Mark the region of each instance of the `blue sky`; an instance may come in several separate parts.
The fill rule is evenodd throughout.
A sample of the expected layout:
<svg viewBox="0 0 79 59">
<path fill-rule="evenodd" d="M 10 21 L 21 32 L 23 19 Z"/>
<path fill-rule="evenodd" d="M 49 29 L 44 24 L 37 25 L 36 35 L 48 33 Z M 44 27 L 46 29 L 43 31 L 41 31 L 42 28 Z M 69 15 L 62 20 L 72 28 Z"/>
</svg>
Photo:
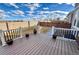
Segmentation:
<svg viewBox="0 0 79 59">
<path fill-rule="evenodd" d="M 74 9 L 75 5 L 76 4 L 70 3 L 38 3 L 40 4 L 36 3 L 0 3 L 0 19 L 3 20 L 26 20 L 37 19 L 35 20 L 40 19 L 49 19 L 50 18 L 51 19 L 58 18 L 58 17 L 62 19 L 65 18 L 65 17 L 68 13 Z"/>
</svg>

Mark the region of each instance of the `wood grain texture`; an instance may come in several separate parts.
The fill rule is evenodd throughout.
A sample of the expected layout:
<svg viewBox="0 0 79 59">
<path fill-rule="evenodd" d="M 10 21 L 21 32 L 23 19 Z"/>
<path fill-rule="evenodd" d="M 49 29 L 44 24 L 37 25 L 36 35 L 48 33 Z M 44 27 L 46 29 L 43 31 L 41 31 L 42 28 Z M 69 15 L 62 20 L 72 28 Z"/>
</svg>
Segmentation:
<svg viewBox="0 0 79 59">
<path fill-rule="evenodd" d="M 0 46 L 0 55 L 79 55 L 79 50 L 77 49 L 77 45 L 76 41 L 70 40 L 65 40 L 62 38 L 58 38 L 55 40 L 50 37 L 47 33 L 40 33 L 42 34 L 32 35 L 34 34 L 30 35 L 30 37 L 28 39 L 25 37 L 20 38 L 14 41 L 13 45 L 9 46 L 8 45 L 4 47 Z"/>
</svg>

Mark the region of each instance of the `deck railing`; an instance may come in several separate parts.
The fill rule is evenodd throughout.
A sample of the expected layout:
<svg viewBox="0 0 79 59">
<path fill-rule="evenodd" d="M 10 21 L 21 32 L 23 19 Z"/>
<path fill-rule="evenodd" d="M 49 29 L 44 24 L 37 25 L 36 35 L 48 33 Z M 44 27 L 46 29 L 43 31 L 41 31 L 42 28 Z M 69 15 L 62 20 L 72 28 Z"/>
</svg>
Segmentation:
<svg viewBox="0 0 79 59">
<path fill-rule="evenodd" d="M 3 32 L 3 33 L 5 41 L 12 39 L 14 39 L 21 36 L 20 31 L 21 33 L 21 29 L 12 29 L 14 30 L 4 31 Z"/>
<path fill-rule="evenodd" d="M 62 36 L 71 34 L 75 36 L 75 37 L 79 36 L 79 31 L 74 29 L 72 29 L 60 28 L 52 27 L 52 35 Z"/>
<path fill-rule="evenodd" d="M 0 37 L 2 42 L 3 47 L 4 46 L 6 45 L 6 41 L 9 40 L 13 39 L 11 40 L 13 40 L 19 37 L 21 37 L 26 34 L 27 30 L 27 28 L 25 26 L 24 28 L 20 28 L 14 29 L 8 31 L 6 30 L 7 31 L 2 31 L 1 29 L 0 33 Z"/>
<path fill-rule="evenodd" d="M 2 42 L 2 46 L 5 46 L 6 45 L 6 42 L 7 40 L 11 40 L 12 39 L 12 40 L 15 40 L 17 38 L 24 36 L 27 32 L 29 34 L 33 33 L 32 31 L 33 31 L 34 28 L 38 28 L 37 30 L 38 30 L 38 33 L 40 30 L 38 30 L 39 29 L 38 27 L 40 26 L 34 26 L 34 27 L 30 27 L 30 28 L 24 27 L 24 28 L 22 28 L 21 27 L 16 29 L 12 29 L 12 30 L 6 30 L 6 31 L 0 30 L 0 37 Z"/>
</svg>

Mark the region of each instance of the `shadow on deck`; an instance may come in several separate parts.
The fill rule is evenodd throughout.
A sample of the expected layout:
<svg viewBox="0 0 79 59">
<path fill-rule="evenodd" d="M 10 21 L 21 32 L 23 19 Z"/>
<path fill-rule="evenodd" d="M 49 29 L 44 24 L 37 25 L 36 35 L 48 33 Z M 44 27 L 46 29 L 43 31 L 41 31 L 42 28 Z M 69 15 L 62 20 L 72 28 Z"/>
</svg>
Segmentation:
<svg viewBox="0 0 79 59">
<path fill-rule="evenodd" d="M 57 40 L 51 39 L 51 38 L 48 34 L 44 33 L 40 33 L 42 34 L 32 35 L 30 35 L 29 39 L 25 38 L 25 37 L 15 40 L 13 45 L 10 46 L 0 47 L 0 54 L 3 55 L 78 55 L 79 54 L 79 50 L 77 48 L 77 43 L 75 41 L 71 40 L 72 41 L 68 40 L 56 39 Z"/>
</svg>

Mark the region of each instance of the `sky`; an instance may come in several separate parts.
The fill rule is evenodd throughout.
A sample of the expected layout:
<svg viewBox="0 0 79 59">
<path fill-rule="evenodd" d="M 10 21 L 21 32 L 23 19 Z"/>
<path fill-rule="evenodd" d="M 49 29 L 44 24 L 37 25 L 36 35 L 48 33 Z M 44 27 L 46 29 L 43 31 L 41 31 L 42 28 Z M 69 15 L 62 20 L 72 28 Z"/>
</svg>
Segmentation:
<svg viewBox="0 0 79 59">
<path fill-rule="evenodd" d="M 52 19 L 57 18 L 64 19 L 68 13 L 74 9 L 75 8 L 75 4 L 73 3 L 0 3 L 0 20 L 30 20 L 35 19 L 33 20 L 47 19 Z"/>
</svg>

